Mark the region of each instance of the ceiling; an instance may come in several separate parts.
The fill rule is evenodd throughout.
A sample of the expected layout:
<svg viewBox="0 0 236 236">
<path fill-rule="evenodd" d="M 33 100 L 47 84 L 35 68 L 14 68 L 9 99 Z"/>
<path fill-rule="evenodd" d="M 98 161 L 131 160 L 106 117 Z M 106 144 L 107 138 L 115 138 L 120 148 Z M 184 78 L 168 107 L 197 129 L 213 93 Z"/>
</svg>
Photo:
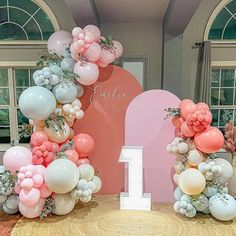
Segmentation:
<svg viewBox="0 0 236 236">
<path fill-rule="evenodd" d="M 78 26 L 82 26 L 86 24 L 94 23 L 98 24 L 103 23 L 120 23 L 143 22 L 161 22 L 164 16 L 170 0 L 65 0 L 71 11 Z"/>
</svg>

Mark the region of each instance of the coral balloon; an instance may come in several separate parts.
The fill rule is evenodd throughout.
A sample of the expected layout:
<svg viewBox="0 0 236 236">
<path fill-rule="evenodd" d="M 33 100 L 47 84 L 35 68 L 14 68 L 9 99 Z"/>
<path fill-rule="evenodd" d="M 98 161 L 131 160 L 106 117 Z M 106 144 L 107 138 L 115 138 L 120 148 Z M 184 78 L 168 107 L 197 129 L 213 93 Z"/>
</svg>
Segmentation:
<svg viewBox="0 0 236 236">
<path fill-rule="evenodd" d="M 54 33 L 49 37 L 47 46 L 49 53 L 55 53 L 58 55 L 65 56 L 67 53 L 67 49 L 72 42 L 73 40 L 72 34 L 70 32 L 64 31 L 58 31 Z"/>
<path fill-rule="evenodd" d="M 100 29 L 96 26 L 94 25 L 88 25 L 83 28 L 83 29 L 85 32 L 88 31 L 92 33 L 94 37 L 94 41 L 97 42 L 99 42 L 101 35 Z"/>
<path fill-rule="evenodd" d="M 204 189 L 206 185 L 206 181 L 205 178 L 202 173 L 198 170 L 193 168 L 188 168 L 190 169 L 187 169 L 180 174 L 178 178 L 178 184 L 181 190 L 182 191 L 187 194 L 190 195 L 196 195 L 201 193 Z"/>
<path fill-rule="evenodd" d="M 3 157 L 3 162 L 5 169 L 12 171 L 12 172 L 19 171 L 20 168 L 27 165 L 32 164 L 32 155 L 31 151 L 24 147 L 19 146 L 16 146 L 9 148 L 5 153 Z"/>
<path fill-rule="evenodd" d="M 77 81 L 83 85 L 89 85 L 93 84 L 97 81 L 99 74 L 99 70 L 97 65 L 93 63 L 89 62 L 84 62 L 78 61 L 75 66 L 74 69 L 74 73 L 78 74 L 79 76 L 79 78 L 77 78 Z"/>
<path fill-rule="evenodd" d="M 43 207 L 45 203 L 45 199 L 40 199 L 38 203 L 36 205 L 32 206 L 27 206 L 25 205 L 21 202 L 19 202 L 19 209 L 22 215 L 27 218 L 35 218 L 39 217 L 42 211 Z"/>
<path fill-rule="evenodd" d="M 189 126 L 188 126 L 186 122 L 183 122 L 181 126 L 181 134 L 185 136 L 186 137 L 192 137 L 197 133 Z"/>
<path fill-rule="evenodd" d="M 95 146 L 95 142 L 94 139 L 88 134 L 83 133 L 76 135 L 73 139 L 73 140 L 75 147 L 75 148 L 78 153 L 80 157 L 86 157 L 90 155 L 93 150 Z"/>
<path fill-rule="evenodd" d="M 189 99 L 185 99 L 181 101 L 179 105 L 180 110 L 185 102 L 186 103 L 192 102 L 193 104 L 193 101 Z"/>
<path fill-rule="evenodd" d="M 209 126 L 207 129 L 200 133 L 197 133 L 194 138 L 194 143 L 197 148 L 201 151 L 205 153 L 212 153 L 216 152 L 222 148 L 224 143 L 224 137 L 220 130 L 214 127 Z"/>
<path fill-rule="evenodd" d="M 123 52 L 123 48 L 122 44 L 118 41 L 113 40 L 112 42 L 113 44 L 113 48 L 115 52 L 115 58 L 119 58 L 122 54 Z"/>
<path fill-rule="evenodd" d="M 99 60 L 101 53 L 102 50 L 100 45 L 96 42 L 93 42 L 84 52 L 83 50 L 83 55 L 90 61 L 95 62 L 95 61 Z"/>
<path fill-rule="evenodd" d="M 33 146 L 37 146 L 42 144 L 43 142 L 48 141 L 48 137 L 46 132 L 42 131 L 38 131 L 34 132 L 31 136 L 31 138 L 30 142 Z"/>
<path fill-rule="evenodd" d="M 78 153 L 74 150 L 66 150 L 65 153 L 70 161 L 71 161 L 76 164 L 77 164 L 79 157 Z"/>
</svg>

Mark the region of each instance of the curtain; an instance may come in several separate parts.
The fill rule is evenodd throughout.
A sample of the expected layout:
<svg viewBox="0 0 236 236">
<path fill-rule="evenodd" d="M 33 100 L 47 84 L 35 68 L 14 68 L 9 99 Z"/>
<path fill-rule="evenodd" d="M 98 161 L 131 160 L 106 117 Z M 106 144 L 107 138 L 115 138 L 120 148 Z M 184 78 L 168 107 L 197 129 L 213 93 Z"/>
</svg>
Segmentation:
<svg viewBox="0 0 236 236">
<path fill-rule="evenodd" d="M 202 102 L 200 101 L 207 103 L 210 107 L 211 101 L 211 42 L 209 41 L 205 41 L 199 46 L 198 57 L 197 73 L 196 76 L 195 89 L 194 98 L 195 102 Z"/>
</svg>

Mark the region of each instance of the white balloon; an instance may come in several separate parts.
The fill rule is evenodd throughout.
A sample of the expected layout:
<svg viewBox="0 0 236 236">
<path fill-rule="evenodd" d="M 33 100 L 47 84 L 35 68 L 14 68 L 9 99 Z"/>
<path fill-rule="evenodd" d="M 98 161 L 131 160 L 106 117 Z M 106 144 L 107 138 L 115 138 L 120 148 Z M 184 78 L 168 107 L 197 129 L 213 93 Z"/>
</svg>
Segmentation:
<svg viewBox="0 0 236 236">
<path fill-rule="evenodd" d="M 0 205 L 4 203 L 7 199 L 7 196 L 5 195 L 0 195 Z"/>
<path fill-rule="evenodd" d="M 59 79 L 57 75 L 53 74 L 49 79 L 50 84 L 52 85 L 56 85 L 59 81 Z"/>
<path fill-rule="evenodd" d="M 178 149 L 179 153 L 183 154 L 188 152 L 189 148 L 187 143 L 181 142 L 183 143 L 179 143 L 178 145 Z"/>
<path fill-rule="evenodd" d="M 188 155 L 187 158 L 189 164 L 193 166 L 198 166 L 198 163 L 199 165 L 202 161 L 202 154 L 197 150 L 190 150 Z"/>
<path fill-rule="evenodd" d="M 23 91 L 24 92 L 20 95 L 19 102 L 19 106 L 21 111 L 24 116 L 30 119 L 35 120 L 44 120 L 49 117 L 51 113 L 55 110 L 56 106 L 56 100 L 54 96 L 48 89 L 42 87 L 36 86 L 32 86 L 34 87 L 30 87 Z"/>
<path fill-rule="evenodd" d="M 94 176 L 92 181 L 95 183 L 96 187 L 94 191 L 93 192 L 93 193 L 97 193 L 99 190 L 100 192 L 100 190 L 102 186 L 102 182 L 100 178 L 101 177 L 95 176 Z"/>
<path fill-rule="evenodd" d="M 77 189 L 82 190 L 86 190 L 88 187 L 88 181 L 84 179 L 80 179 L 76 187 Z"/>
<path fill-rule="evenodd" d="M 45 182 L 47 186 L 52 192 L 60 194 L 67 193 L 74 189 L 78 182 L 78 174 L 77 167 L 72 161 L 65 159 L 57 159 L 48 165 L 45 172 Z"/>
<path fill-rule="evenodd" d="M 53 92 L 56 98 L 60 103 L 64 104 L 71 103 L 77 96 L 77 87 L 71 82 L 62 82 L 58 84 L 53 88 Z"/>
<path fill-rule="evenodd" d="M 71 58 L 64 58 L 61 62 L 61 69 L 66 72 L 72 72 L 74 71 L 75 61 Z"/>
<path fill-rule="evenodd" d="M 221 172 L 216 174 L 214 178 L 213 177 L 213 181 L 215 181 L 223 185 L 227 183 L 231 178 L 233 175 L 233 169 L 231 164 L 227 161 L 221 158 L 218 158 L 214 159 L 214 160 L 216 164 L 217 165 L 221 167 Z"/>
<path fill-rule="evenodd" d="M 75 203 L 75 199 L 71 197 L 71 194 L 69 193 L 65 194 L 57 194 L 53 195 L 53 196 L 55 203 L 55 208 L 54 213 L 57 215 L 65 215 L 69 213 L 74 209 Z"/>
<path fill-rule="evenodd" d="M 179 189 L 181 188 L 178 187 L 176 188 L 175 188 L 174 192 L 174 196 L 175 200 L 180 201 L 182 196 L 185 194 Z"/>
<path fill-rule="evenodd" d="M 228 221 L 233 219 L 236 215 L 236 201 L 233 197 L 228 194 L 217 194 L 210 198 L 209 203 L 209 209 L 211 214 L 217 219 L 223 221 Z"/>
<path fill-rule="evenodd" d="M 80 201 L 85 202 L 89 202 L 90 201 L 92 196 L 90 195 L 87 197 L 80 197 Z"/>
<path fill-rule="evenodd" d="M 8 196 L 7 200 L 4 204 L 6 205 L 6 207 L 13 210 L 14 209 L 18 209 L 19 202 L 19 198 L 18 195 L 14 194 L 13 194 L 9 196 Z"/>
<path fill-rule="evenodd" d="M 80 175 L 80 178 L 89 181 L 93 179 L 94 175 L 95 172 L 93 167 L 89 164 L 83 164 L 78 167 Z"/>
</svg>

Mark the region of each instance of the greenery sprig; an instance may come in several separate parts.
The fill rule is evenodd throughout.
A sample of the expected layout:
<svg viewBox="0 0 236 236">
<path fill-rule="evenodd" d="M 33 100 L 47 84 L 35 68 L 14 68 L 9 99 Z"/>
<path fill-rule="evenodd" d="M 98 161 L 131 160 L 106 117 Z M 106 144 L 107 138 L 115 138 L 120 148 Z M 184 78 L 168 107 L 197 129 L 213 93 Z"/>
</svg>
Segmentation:
<svg viewBox="0 0 236 236">
<path fill-rule="evenodd" d="M 0 172 L 0 194 L 2 194 L 12 190 L 12 188 L 14 188 L 17 181 L 17 175 L 13 175 L 10 170 L 5 170 L 2 172 Z"/>
<path fill-rule="evenodd" d="M 64 126 L 65 124 L 63 117 L 63 116 L 56 112 L 54 113 L 53 113 L 44 121 L 45 125 L 47 128 L 51 128 L 55 130 L 57 132 L 64 132 L 65 130 Z"/>
<path fill-rule="evenodd" d="M 114 49 L 113 48 L 114 45 L 112 41 L 112 37 L 110 34 L 109 36 L 105 38 L 101 38 L 99 43 L 102 48 L 110 49 Z"/>
<path fill-rule="evenodd" d="M 48 197 L 50 198 L 47 198 L 44 205 L 40 215 L 40 219 L 42 220 L 47 217 L 49 217 L 47 216 L 55 212 L 55 201 L 52 197 Z"/>
<path fill-rule="evenodd" d="M 33 128 L 30 124 L 24 123 L 20 129 L 19 130 L 19 134 L 20 138 L 27 138 L 31 136 L 33 132 Z"/>
<path fill-rule="evenodd" d="M 181 116 L 180 108 L 171 108 L 172 107 L 163 110 L 167 113 L 164 119 L 169 119 L 167 118 L 171 117 Z"/>
<path fill-rule="evenodd" d="M 47 51 L 43 51 L 38 62 L 37 61 L 36 66 L 40 67 L 40 66 L 44 67 L 42 66 L 47 66 L 51 64 L 59 64 L 64 57 L 59 55 L 54 52 L 50 53 Z"/>
</svg>

